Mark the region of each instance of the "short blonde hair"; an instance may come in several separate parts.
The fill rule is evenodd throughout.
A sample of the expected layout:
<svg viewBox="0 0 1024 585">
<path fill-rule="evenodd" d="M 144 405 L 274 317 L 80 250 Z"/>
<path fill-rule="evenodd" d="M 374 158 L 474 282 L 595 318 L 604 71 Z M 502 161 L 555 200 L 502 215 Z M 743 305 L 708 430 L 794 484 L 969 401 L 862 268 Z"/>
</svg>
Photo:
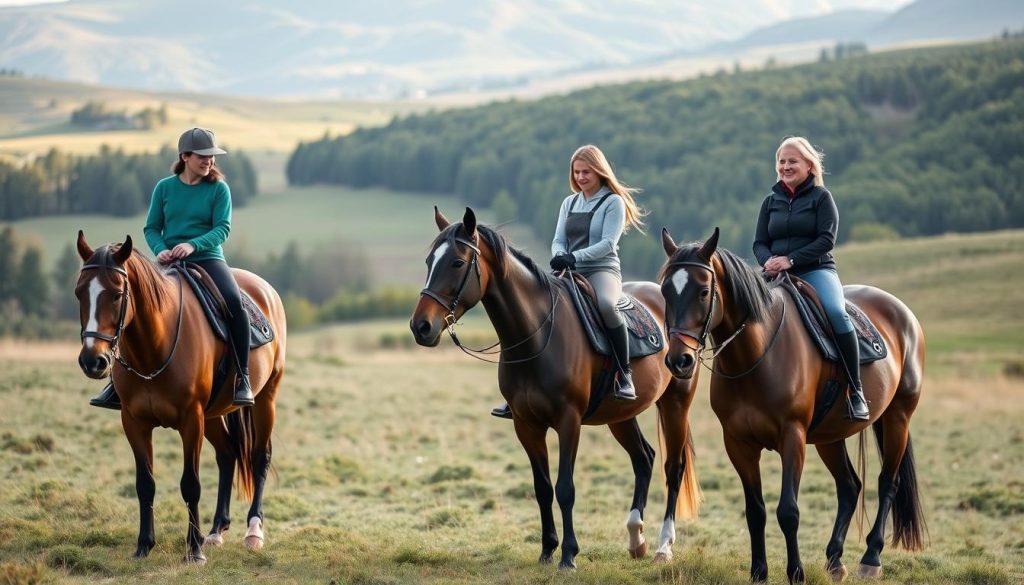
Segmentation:
<svg viewBox="0 0 1024 585">
<path fill-rule="evenodd" d="M 582 191 L 575 179 L 573 171 L 573 163 L 579 160 L 590 166 L 601 178 L 602 184 L 621 197 L 625 204 L 626 213 L 624 229 L 628 230 L 631 225 L 642 231 L 643 227 L 642 217 L 647 213 L 636 202 L 633 195 L 642 190 L 630 187 L 617 179 L 611 166 L 604 154 L 599 148 L 593 145 L 585 145 L 578 148 L 571 157 L 569 163 L 569 185 L 572 192 Z"/>
<path fill-rule="evenodd" d="M 796 149 L 801 155 L 811 166 L 811 173 L 814 177 L 814 184 L 817 186 L 824 186 L 824 174 L 825 172 L 823 164 L 824 153 L 813 146 L 806 138 L 797 136 L 791 136 L 784 139 L 777 149 L 774 164 L 777 171 L 778 165 L 779 155 L 784 148 L 791 147 Z M 777 180 L 782 180 L 782 176 L 777 172 Z"/>
</svg>

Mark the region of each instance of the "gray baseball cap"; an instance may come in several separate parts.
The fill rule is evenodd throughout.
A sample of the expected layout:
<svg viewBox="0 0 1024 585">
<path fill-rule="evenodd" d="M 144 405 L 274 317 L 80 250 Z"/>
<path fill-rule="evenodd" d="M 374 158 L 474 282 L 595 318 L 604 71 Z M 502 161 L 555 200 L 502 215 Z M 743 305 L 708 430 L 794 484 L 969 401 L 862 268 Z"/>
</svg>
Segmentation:
<svg viewBox="0 0 1024 585">
<path fill-rule="evenodd" d="M 196 127 L 184 132 L 180 137 L 178 143 L 178 150 L 179 154 L 190 152 L 200 155 L 206 156 L 226 154 L 228 153 L 216 145 L 215 135 L 213 131 L 204 128 Z"/>
</svg>

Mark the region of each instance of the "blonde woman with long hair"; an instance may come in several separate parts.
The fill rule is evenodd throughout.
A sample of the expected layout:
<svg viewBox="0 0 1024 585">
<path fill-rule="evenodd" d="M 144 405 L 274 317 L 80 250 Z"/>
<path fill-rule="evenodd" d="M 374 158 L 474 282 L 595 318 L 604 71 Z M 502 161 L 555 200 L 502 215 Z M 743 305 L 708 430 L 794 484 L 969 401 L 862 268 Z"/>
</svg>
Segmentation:
<svg viewBox="0 0 1024 585">
<path fill-rule="evenodd" d="M 850 419 L 865 421 L 871 419 L 860 379 L 858 340 L 852 323 L 845 309 L 845 297 L 832 252 L 838 231 L 839 215 L 832 195 L 824 186 L 823 154 L 804 137 L 787 137 L 777 149 L 775 159 L 777 182 L 761 204 L 752 251 L 766 274 L 771 277 L 783 272 L 798 276 L 814 287 L 836 334 L 837 343 L 850 380 Z"/>
<path fill-rule="evenodd" d="M 594 288 L 598 301 L 598 307 L 612 346 L 618 368 L 617 382 L 613 396 L 621 400 L 635 400 L 636 396 L 632 381 L 629 357 L 628 334 L 624 319 L 616 307 L 622 294 L 622 281 L 617 241 L 630 226 L 641 229 L 644 212 L 636 203 L 633 195 L 639 191 L 620 182 L 603 152 L 596 146 L 586 145 L 576 149 L 569 162 L 569 184 L 571 192 L 561 204 L 552 245 L 551 268 L 556 271 L 573 270 L 585 276 Z M 493 410 L 492 414 L 501 418 L 513 418 L 508 404 Z"/>
</svg>

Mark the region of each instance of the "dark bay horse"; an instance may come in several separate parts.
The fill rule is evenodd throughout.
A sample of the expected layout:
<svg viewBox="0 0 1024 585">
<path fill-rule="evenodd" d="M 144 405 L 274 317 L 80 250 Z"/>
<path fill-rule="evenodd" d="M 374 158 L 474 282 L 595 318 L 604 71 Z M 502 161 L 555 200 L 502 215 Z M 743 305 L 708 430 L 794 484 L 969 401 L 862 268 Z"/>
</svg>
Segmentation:
<svg viewBox="0 0 1024 585">
<path fill-rule="evenodd" d="M 697 380 L 675 380 L 664 364 L 665 351 L 631 361 L 638 399 L 627 402 L 604 399 L 592 416 L 583 421 L 594 381 L 599 377 L 604 359 L 592 349 L 565 288 L 492 229 L 478 224 L 473 210 L 467 208 L 462 223 L 451 224 L 435 207 L 435 220 L 441 233 L 431 245 L 426 285 L 409 324 L 417 344 L 436 347 L 443 332 L 477 303 L 482 303 L 496 331 L 502 348 L 498 368 L 499 389 L 512 408 L 515 432 L 530 460 L 541 519 L 541 563 L 549 563 L 559 542 L 552 512 L 552 499 L 556 496 L 562 513 L 563 538 L 559 568 L 574 568 L 578 547 L 572 517 L 575 495 L 573 474 L 582 424 L 606 425 L 630 457 L 635 476 L 634 494 L 627 523 L 630 553 L 635 559 L 645 556 L 647 548 L 643 535 L 643 513 L 654 463 L 654 451 L 641 434 L 636 416 L 654 404 L 658 407 L 660 436 L 664 439 L 668 500 L 655 560 L 670 560 L 675 536 L 675 517 L 694 516 L 700 500 L 695 471 L 687 415 Z M 655 283 L 625 283 L 624 288 L 661 320 L 664 304 Z M 558 477 L 553 491 L 550 477 L 546 433 L 550 427 L 559 435 Z"/>
<path fill-rule="evenodd" d="M 670 337 L 667 364 L 674 375 L 685 380 L 694 375 L 709 335 L 716 346 L 710 392 L 711 404 L 722 425 L 726 450 L 743 484 L 752 554 L 750 574 L 754 581 L 766 580 L 768 571 L 765 548 L 765 506 L 762 494 L 759 462 L 762 449 L 776 450 L 782 458 L 783 476 L 777 517 L 787 544 L 787 574 L 791 582 L 804 580 L 797 539 L 799 516 L 797 498 L 807 444 L 813 444 L 836 482 L 839 512 L 826 551 L 826 568 L 834 580 L 841 581 L 848 573 L 841 560 L 845 538 L 862 486 L 848 455 L 844 440 L 872 425 L 882 454 L 882 466 L 878 481 L 879 507 L 859 569 L 860 577 L 879 577 L 886 519 L 893 512 L 893 543 L 911 551 L 922 548 L 924 526 L 908 424 L 921 396 L 925 343 L 921 326 L 907 306 L 892 295 L 871 286 L 845 286 L 845 297 L 869 315 L 888 347 L 888 357 L 860 367 L 872 421 L 846 421 L 840 399 L 816 428 L 810 429 L 817 391 L 830 376 L 830 365 L 824 361 L 805 330 L 789 295 L 765 282 L 763 276 L 731 252 L 717 247 L 718 229 L 705 243 L 677 246 L 666 229 L 661 235 L 668 260 L 660 274 Z"/>
<path fill-rule="evenodd" d="M 189 525 L 187 530 L 185 562 L 205 563 L 198 511 L 201 487 L 198 472 L 203 436 L 214 446 L 219 472 L 218 498 L 211 532 L 204 543 L 218 546 L 230 524 L 229 504 L 236 463 L 240 490 L 251 502 L 244 541 L 252 551 L 263 547 L 262 495 L 271 456 L 271 435 L 275 418 L 275 399 L 285 368 L 286 324 L 282 300 L 270 285 L 249 271 L 233 270 L 239 285 L 265 313 L 275 329 L 275 340 L 251 352 L 250 375 L 256 396 L 254 407 L 232 407 L 232 375 L 209 407 L 215 360 L 227 347 L 215 336 L 191 289 L 133 250 L 132 238 L 93 250 L 80 230 L 76 246 L 84 263 L 74 292 L 79 299 L 83 346 L 78 361 L 85 375 L 97 379 L 111 375 L 122 404 L 121 421 L 136 462 L 136 487 L 140 508 L 140 525 L 136 558 L 146 557 L 155 544 L 152 430 L 157 426 L 175 428 L 181 436 L 185 458 L 180 490 L 188 508 Z"/>
</svg>

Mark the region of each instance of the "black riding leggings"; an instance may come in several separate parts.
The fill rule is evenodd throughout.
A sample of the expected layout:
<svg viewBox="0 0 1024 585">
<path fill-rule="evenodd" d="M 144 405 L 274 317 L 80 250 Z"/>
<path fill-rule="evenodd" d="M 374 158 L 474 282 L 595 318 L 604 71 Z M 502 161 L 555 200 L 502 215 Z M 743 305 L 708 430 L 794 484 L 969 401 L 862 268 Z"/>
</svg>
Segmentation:
<svg viewBox="0 0 1024 585">
<path fill-rule="evenodd" d="M 247 370 L 249 358 L 249 331 L 250 327 L 249 316 L 242 306 L 241 293 L 236 281 L 225 261 L 218 259 L 210 259 L 193 262 L 201 267 L 208 273 L 226 302 L 228 313 L 228 326 L 239 369 L 243 371 Z"/>
</svg>

